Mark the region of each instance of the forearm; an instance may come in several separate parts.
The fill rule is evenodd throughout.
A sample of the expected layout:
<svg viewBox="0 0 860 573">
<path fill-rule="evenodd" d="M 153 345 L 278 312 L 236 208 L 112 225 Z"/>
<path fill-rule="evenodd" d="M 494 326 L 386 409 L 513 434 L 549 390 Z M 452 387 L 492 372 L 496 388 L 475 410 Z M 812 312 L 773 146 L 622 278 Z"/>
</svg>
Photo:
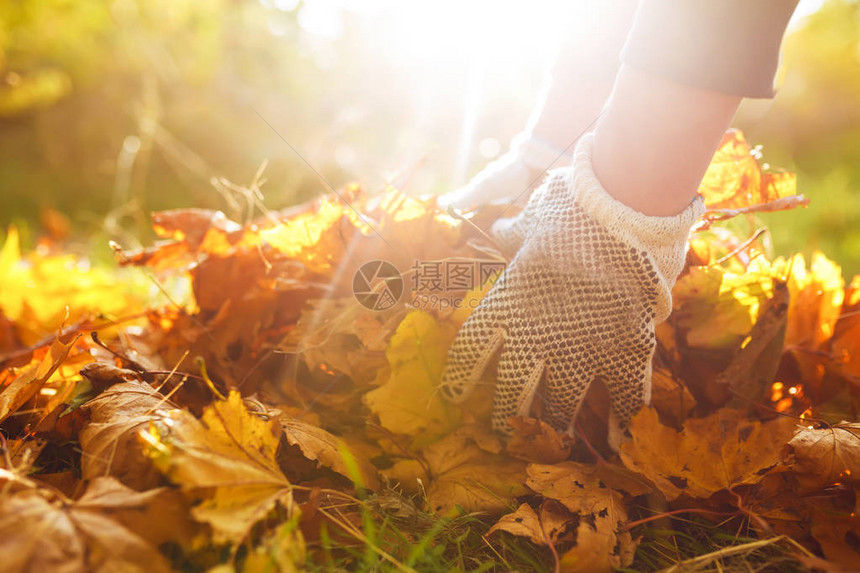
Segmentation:
<svg viewBox="0 0 860 573">
<path fill-rule="evenodd" d="M 610 102 L 595 131 L 595 143 L 593 159 L 595 173 L 609 194 L 629 206 L 647 215 L 664 216 L 675 215 L 689 205 L 724 133 L 731 121 L 742 97 L 680 84 L 624 65 L 618 75 Z"/>
</svg>

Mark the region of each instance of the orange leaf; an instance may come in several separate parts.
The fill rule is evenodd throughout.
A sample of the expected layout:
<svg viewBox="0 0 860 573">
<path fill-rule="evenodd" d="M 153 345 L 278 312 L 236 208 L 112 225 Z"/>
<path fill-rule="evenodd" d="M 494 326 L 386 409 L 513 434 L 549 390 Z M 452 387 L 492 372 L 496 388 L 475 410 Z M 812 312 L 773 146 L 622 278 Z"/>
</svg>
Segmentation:
<svg viewBox="0 0 860 573">
<path fill-rule="evenodd" d="M 796 193 L 796 178 L 794 174 L 785 172 L 763 172 L 753 149 L 739 130 L 733 129 L 726 132 L 720 145 L 712 160 L 698 191 L 704 196 L 706 205 L 710 209 L 740 208 L 770 202 Z"/>
</svg>

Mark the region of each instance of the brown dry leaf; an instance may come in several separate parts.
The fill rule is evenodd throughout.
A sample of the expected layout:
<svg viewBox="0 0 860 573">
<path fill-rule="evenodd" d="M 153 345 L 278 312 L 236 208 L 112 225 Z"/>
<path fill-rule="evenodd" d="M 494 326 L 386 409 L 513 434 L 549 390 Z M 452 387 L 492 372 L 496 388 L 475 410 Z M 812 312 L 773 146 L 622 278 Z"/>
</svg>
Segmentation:
<svg viewBox="0 0 860 573">
<path fill-rule="evenodd" d="M 104 476 L 113 476 L 126 485 L 136 490 L 145 490 L 161 483 L 162 478 L 146 454 L 138 439 L 139 432 L 148 428 L 151 423 L 164 420 L 168 412 L 177 407 L 146 383 L 128 382 L 115 385 L 81 407 L 90 414 L 90 420 L 78 434 L 82 450 L 82 466 L 81 471 L 83 479 L 92 479 Z"/>
<path fill-rule="evenodd" d="M 815 429 L 806 427 L 798 430 L 785 447 L 783 454 L 784 461 L 791 467 L 798 482 L 804 489 L 812 490 L 822 488 L 837 482 L 857 482 L 860 478 L 860 423 L 843 422 L 830 428 Z"/>
<path fill-rule="evenodd" d="M 524 493 L 525 463 L 500 454 L 493 454 L 481 449 L 473 439 L 460 432 L 456 432 L 424 449 L 423 456 L 431 473 L 430 484 L 427 490 L 427 497 L 432 510 L 443 514 L 457 506 L 469 511 L 483 511 L 494 513 L 510 508 L 511 499 Z"/>
<path fill-rule="evenodd" d="M 530 464 L 527 469 L 528 475 L 527 486 L 537 493 L 560 502 L 572 513 L 580 517 L 576 532 L 576 545 L 565 553 L 561 559 L 562 570 L 568 572 L 609 572 L 618 567 L 626 567 L 631 563 L 637 543 L 633 540 L 629 532 L 618 532 L 619 525 L 628 519 L 621 494 L 607 486 L 599 475 L 598 467 L 574 462 L 565 462 L 553 465 Z"/>
<path fill-rule="evenodd" d="M 360 486 L 375 490 L 379 489 L 379 481 L 375 467 L 354 453 L 343 440 L 324 430 L 312 424 L 293 418 L 281 418 L 280 422 L 288 444 L 300 447 L 302 453 L 307 459 L 317 461 L 319 465 L 326 467 L 354 481 Z"/>
<path fill-rule="evenodd" d="M 826 514 L 822 512 L 813 519 L 811 526 L 811 533 L 820 546 L 826 558 L 854 572 L 860 562 L 860 543 L 858 543 L 858 535 L 860 535 L 860 517 L 854 514 L 838 515 Z"/>
<path fill-rule="evenodd" d="M 343 374 L 362 388 L 371 385 L 380 369 L 388 364 L 383 354 L 390 337 L 406 314 L 406 309 L 396 306 L 386 311 L 371 311 L 357 304 L 354 295 L 349 297 L 314 300 L 306 304 L 295 328 L 289 335 L 285 344 L 279 350 L 301 354 L 308 367 L 313 370 L 322 367 Z"/>
<path fill-rule="evenodd" d="M 75 503 L 57 498 L 42 490 L 23 489 L 0 494 L 0 552 L 3 556 L 3 571 L 9 573 L 40 573 L 49 571 L 53 573 L 112 573 L 118 571 L 133 573 L 166 573 L 172 570 L 167 561 L 148 540 L 129 529 L 122 520 L 113 518 L 103 507 L 88 505 L 88 500 Z M 119 510 L 120 504 L 113 507 Z"/>
<path fill-rule="evenodd" d="M 199 527 L 190 517 L 190 507 L 187 501 L 178 490 L 164 487 L 138 492 L 127 488 L 114 478 L 106 477 L 92 480 L 83 496 L 75 503 L 76 507 L 106 516 L 121 524 L 156 547 L 164 543 L 171 542 L 183 546 L 190 543 Z"/>
<path fill-rule="evenodd" d="M 79 337 L 73 337 L 69 342 L 65 343 L 58 339 L 51 345 L 46 355 L 37 363 L 30 366 L 16 376 L 14 380 L 0 392 L 0 421 L 4 420 L 39 392 L 43 386 L 64 360 Z"/>
<path fill-rule="evenodd" d="M 845 291 L 845 300 L 843 304 L 841 316 L 835 327 L 831 345 L 832 354 L 838 359 L 839 368 L 843 373 L 860 380 L 860 275 L 856 275 L 852 280 L 850 285 Z"/>
<path fill-rule="evenodd" d="M 158 468 L 174 483 L 180 486 L 189 498 L 198 501 L 191 511 L 195 519 L 212 527 L 216 542 L 240 542 L 255 523 L 261 520 L 278 504 L 293 512 L 291 485 L 281 472 L 276 459 L 278 445 L 279 425 L 276 420 L 264 420 L 248 412 L 239 393 L 233 390 L 226 401 L 215 402 L 205 409 L 202 419 L 198 420 L 184 410 L 172 410 L 158 423 L 151 424 L 149 430 L 140 434 L 150 457 Z"/>
<path fill-rule="evenodd" d="M 421 311 L 412 311 L 401 323 L 392 337 L 386 353 L 390 367 L 390 376 L 381 386 L 365 395 L 365 402 L 372 412 L 378 416 L 382 426 L 395 433 L 413 436 L 416 444 L 425 444 L 455 428 L 460 420 L 460 409 L 443 399 L 438 388 L 448 348 L 456 333 L 456 329 L 449 323 L 439 323 L 428 313 Z"/>
<path fill-rule="evenodd" d="M 517 536 L 528 537 L 534 544 L 543 546 L 554 545 L 564 541 L 572 540 L 569 529 L 575 517 L 568 512 L 563 505 L 552 499 L 544 501 L 541 505 L 539 514 L 528 504 L 524 503 L 514 512 L 503 516 L 488 530 L 487 536 L 496 531 L 505 531 Z"/>
<path fill-rule="evenodd" d="M 739 411 L 723 409 L 705 418 L 687 420 L 681 433 L 660 423 L 656 411 L 646 407 L 633 418 L 630 428 L 634 440 L 623 445 L 620 452 L 622 462 L 629 469 L 640 473 L 650 479 L 670 501 L 684 494 L 696 498 L 706 498 L 721 490 L 759 482 L 766 471 L 779 463 L 779 453 L 792 434 L 795 426 L 795 420 L 786 416 L 767 422 L 746 419 Z"/>
<path fill-rule="evenodd" d="M 699 188 L 699 192 L 705 197 L 706 204 L 709 209 L 730 209 L 766 203 L 796 194 L 796 178 L 793 173 L 783 172 L 763 172 L 752 148 L 739 130 L 733 129 L 726 132 L 720 145 L 711 162 Z"/>
<path fill-rule="evenodd" d="M 513 417 L 507 422 L 514 430 L 513 436 L 507 441 L 506 450 L 510 455 L 527 461 L 550 464 L 560 462 L 568 458 L 573 443 L 569 437 L 558 432 L 542 420 L 523 417 Z"/>
<path fill-rule="evenodd" d="M 696 400 L 684 383 L 673 376 L 668 370 L 657 367 L 652 371 L 651 388 L 651 405 L 663 416 L 675 423 L 680 424 L 688 417 L 697 404 Z"/>
<path fill-rule="evenodd" d="M 42 451 L 48 443 L 46 440 L 27 437 L 18 439 L 6 440 L 3 446 L 2 457 L 0 457 L 0 467 L 14 472 L 20 475 L 26 475 L 30 473 L 33 466 Z"/>
</svg>

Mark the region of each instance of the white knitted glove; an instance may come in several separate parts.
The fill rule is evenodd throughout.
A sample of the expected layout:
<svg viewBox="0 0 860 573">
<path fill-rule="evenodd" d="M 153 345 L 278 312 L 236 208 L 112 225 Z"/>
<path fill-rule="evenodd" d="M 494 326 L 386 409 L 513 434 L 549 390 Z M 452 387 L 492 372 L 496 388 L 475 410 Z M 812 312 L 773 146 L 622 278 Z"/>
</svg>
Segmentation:
<svg viewBox="0 0 860 573">
<path fill-rule="evenodd" d="M 560 166 L 569 164 L 571 157 L 538 138 L 523 133 L 514 138 L 509 151 L 488 165 L 471 179 L 467 185 L 457 190 L 442 195 L 437 198 L 439 206 L 445 209 L 450 205 L 459 210 L 485 204 L 495 201 L 512 201 L 519 197 L 528 198 L 527 190 L 531 185 L 539 182 L 543 173 L 553 166 Z"/>
<path fill-rule="evenodd" d="M 553 171 L 517 218 L 499 221 L 493 228 L 504 250 L 519 250 L 501 277 L 467 321 L 449 351 L 441 388 L 444 395 L 453 401 L 462 401 L 469 394 L 500 345 L 505 343 L 499 359 L 492 423 L 496 430 L 507 434 L 508 417 L 527 414 L 544 373 L 543 395 L 546 421 L 557 429 L 572 434 L 573 423 L 589 385 L 596 377 L 605 380 L 611 397 L 609 441 L 616 448 L 631 417 L 650 397 L 651 362 L 656 344 L 654 327 L 671 312 L 671 288 L 684 265 L 690 228 L 705 209 L 699 196 L 681 214 L 671 217 L 652 217 L 643 215 L 610 197 L 596 178 L 591 163 L 592 135 L 587 135 L 578 144 L 572 168 Z"/>
</svg>

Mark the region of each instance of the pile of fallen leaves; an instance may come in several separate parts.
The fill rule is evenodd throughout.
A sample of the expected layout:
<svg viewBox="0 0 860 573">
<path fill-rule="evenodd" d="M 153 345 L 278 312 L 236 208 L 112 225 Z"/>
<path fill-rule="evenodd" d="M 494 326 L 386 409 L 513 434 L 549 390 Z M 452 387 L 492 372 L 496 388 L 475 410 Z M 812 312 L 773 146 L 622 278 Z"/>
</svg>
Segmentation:
<svg viewBox="0 0 860 573">
<path fill-rule="evenodd" d="M 630 566 L 651 525 L 669 529 L 692 521 L 754 540 L 739 551 L 773 544 L 792 556 L 796 567 L 848 572 L 860 565 L 860 519 L 857 515 L 860 462 L 860 277 L 846 285 L 838 266 L 823 256 L 768 259 L 767 233 L 755 227 L 755 212 L 803 205 L 790 173 L 768 170 L 738 132 L 728 133 L 702 185 L 709 211 L 696 227 L 686 269 L 674 289 L 674 314 L 659 328 L 651 404 L 633 419 L 629 439 L 616 454 L 605 445 L 606 391 L 596 383 L 579 420 L 576 440 L 558 434 L 536 417 L 511 419 L 514 436 L 504 440 L 488 431 L 492 373 L 464 405 L 448 404 L 437 391 L 448 345 L 491 281 L 461 294 L 461 308 L 416 309 L 421 284 L 386 311 L 372 311 L 359 304 L 352 291 L 355 271 L 369 260 L 389 260 L 409 279 L 416 261 L 503 260 L 484 230 L 502 210 L 490 205 L 461 217 L 391 190 L 369 197 L 357 188 L 242 225 L 207 210 L 178 210 L 153 215 L 160 242 L 142 251 L 115 250 L 123 269 L 100 270 L 47 244 L 22 257 L 13 230 L 0 253 L 0 540 L 4 571 L 287 571 L 333 567 L 412 570 L 418 552 L 432 550 L 434 522 L 468 514 L 489 549 L 512 540 L 535 547 L 545 569 L 598 572 Z M 479 563 L 461 562 L 459 569 L 479 568 Z"/>
</svg>

